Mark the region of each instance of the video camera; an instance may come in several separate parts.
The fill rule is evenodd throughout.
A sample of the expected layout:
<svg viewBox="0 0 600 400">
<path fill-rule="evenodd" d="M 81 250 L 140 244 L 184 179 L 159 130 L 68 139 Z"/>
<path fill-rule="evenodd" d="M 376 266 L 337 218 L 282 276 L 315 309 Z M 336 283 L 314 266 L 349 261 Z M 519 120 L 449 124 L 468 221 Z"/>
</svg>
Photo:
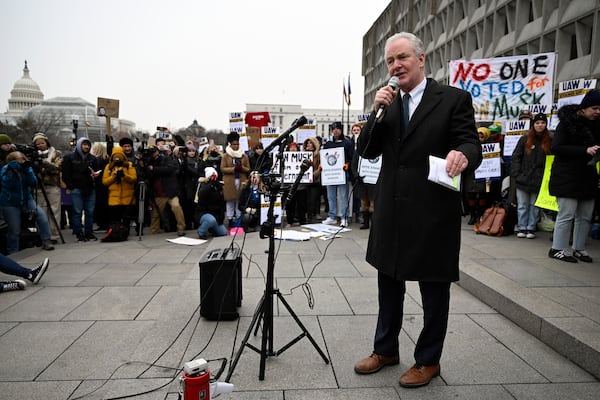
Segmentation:
<svg viewBox="0 0 600 400">
<path fill-rule="evenodd" d="M 29 145 L 16 144 L 15 147 L 16 151 L 23 153 L 31 163 L 31 165 L 35 172 L 38 172 L 41 168 L 42 160 L 40 155 L 36 147 Z"/>
</svg>

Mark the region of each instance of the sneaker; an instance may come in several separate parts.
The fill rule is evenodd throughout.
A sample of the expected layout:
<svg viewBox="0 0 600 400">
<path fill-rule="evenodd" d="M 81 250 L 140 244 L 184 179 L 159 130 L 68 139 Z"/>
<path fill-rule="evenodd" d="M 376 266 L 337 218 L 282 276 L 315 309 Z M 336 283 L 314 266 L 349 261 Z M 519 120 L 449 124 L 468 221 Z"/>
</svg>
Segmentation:
<svg viewBox="0 0 600 400">
<path fill-rule="evenodd" d="M 530 231 L 528 231 L 526 235 L 527 240 L 528 239 L 532 239 L 536 238 L 536 236 L 534 232 Z"/>
<path fill-rule="evenodd" d="M 13 281 L 8 281 L 0 282 L 0 292 L 3 292 L 19 290 L 24 290 L 26 286 L 26 282 L 21 279 L 17 279 Z"/>
<path fill-rule="evenodd" d="M 81 234 L 83 233 L 78 233 L 77 236 L 77 241 L 80 242 L 87 242 L 88 240 L 85 235 Z"/>
<path fill-rule="evenodd" d="M 584 262 L 591 263 L 593 260 L 585 250 L 574 250 L 573 255 L 576 258 Z"/>
<path fill-rule="evenodd" d="M 180 236 L 185 236 L 185 232 L 183 231 L 178 231 L 177 234 L 177 236 L 182 237 Z"/>
<path fill-rule="evenodd" d="M 98 240 L 96 236 L 92 233 L 90 232 L 85 234 L 85 238 L 89 241 L 96 241 Z"/>
<path fill-rule="evenodd" d="M 551 248 L 548 254 L 550 258 L 558 259 L 559 260 L 572 263 L 576 263 L 577 262 L 577 258 L 573 257 L 568 250 L 558 250 Z"/>
<path fill-rule="evenodd" d="M 329 217 L 326 218 L 326 219 L 322 221 L 323 224 L 332 225 L 333 225 L 337 224 L 337 220 Z"/>
<path fill-rule="evenodd" d="M 39 266 L 32 270 L 31 275 L 29 279 L 33 284 L 37 284 L 41 278 L 45 273 L 49 264 L 49 260 L 50 259 L 46 258 L 44 260 Z"/>
<path fill-rule="evenodd" d="M 520 238 L 526 238 L 527 236 L 525 232 L 526 231 L 520 231 L 517 233 L 517 237 Z"/>
<path fill-rule="evenodd" d="M 342 219 L 340 223 L 340 227 L 347 227 L 348 225 L 348 220 L 346 219 Z"/>
</svg>

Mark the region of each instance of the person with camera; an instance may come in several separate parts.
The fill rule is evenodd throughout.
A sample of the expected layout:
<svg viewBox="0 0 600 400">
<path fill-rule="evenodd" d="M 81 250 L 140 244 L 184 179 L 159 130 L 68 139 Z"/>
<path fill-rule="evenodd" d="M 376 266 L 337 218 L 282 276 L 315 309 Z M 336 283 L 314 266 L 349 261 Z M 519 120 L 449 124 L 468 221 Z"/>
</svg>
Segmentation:
<svg viewBox="0 0 600 400">
<path fill-rule="evenodd" d="M 185 146 L 180 147 L 179 153 L 182 154 L 181 164 L 182 206 L 186 223 L 186 229 L 195 229 L 197 226 L 197 222 L 194 217 L 195 203 L 194 204 L 195 195 L 198 185 L 198 180 L 200 176 L 200 162 L 198 158 L 196 149 L 193 144 L 188 144 Z"/>
<path fill-rule="evenodd" d="M 108 223 L 109 229 L 121 226 L 125 227 L 125 238 L 128 234 L 130 223 L 130 218 L 134 214 L 132 210 L 136 202 L 135 193 L 135 186 L 137 179 L 137 175 L 136 170 L 132 163 L 128 161 L 125 154 L 120 147 L 113 149 L 109 162 L 104 169 L 102 177 L 102 184 L 108 188 Z"/>
<path fill-rule="evenodd" d="M 152 151 L 152 155 L 146 168 L 150 181 L 150 185 L 154 203 L 151 219 L 151 233 L 156 234 L 160 232 L 161 218 L 164 213 L 167 203 L 168 203 L 175 217 L 177 226 L 177 236 L 185 236 L 185 220 L 182 208 L 179 199 L 177 191 L 177 180 L 178 164 L 174 159 L 165 154 L 161 154 L 157 144 Z M 168 220 L 166 217 L 163 223 L 166 226 Z M 161 146 L 165 148 L 169 146 L 165 144 Z"/>
<path fill-rule="evenodd" d="M 7 251 L 9 255 L 20 250 L 20 240 L 22 216 L 26 214 L 32 215 L 36 220 L 42 242 L 42 249 L 47 250 L 55 250 L 50 240 L 50 229 L 47 216 L 43 209 L 35 203 L 32 195 L 32 191 L 37 185 L 37 179 L 31 166 L 31 163 L 21 151 L 13 151 L 6 158 L 7 164 L 3 166 L 0 172 L 2 187 L 0 193 L 0 206 L 2 207 L 3 217 L 8 225 L 7 240 Z"/>
<path fill-rule="evenodd" d="M 32 143 L 35 148 L 37 158 L 34 161 L 34 170 L 38 175 L 39 182 L 46 194 L 48 202 L 43 201 L 42 206 L 48 215 L 51 232 L 51 241 L 56 242 L 60 236 L 58 226 L 54 223 L 60 215 L 61 205 L 61 197 L 60 184 L 61 182 L 60 171 L 62 160 L 62 154 L 51 145 L 47 137 L 44 133 L 40 132 L 33 136 Z M 50 214 L 54 215 L 54 219 L 50 218 Z M 42 203 L 39 199 L 37 203 Z"/>
<path fill-rule="evenodd" d="M 71 227 L 79 242 L 84 242 L 90 240 L 98 240 L 93 233 L 94 213 L 96 200 L 95 187 L 95 178 L 99 177 L 102 171 L 96 157 L 90 152 L 92 147 L 91 142 L 87 137 L 82 137 L 77 140 L 75 150 L 69 155 L 64 157 L 62 165 L 62 177 L 65 184 L 71 195 L 72 205 L 72 216 Z M 82 216 L 85 215 L 85 225 L 82 224 Z"/>
<path fill-rule="evenodd" d="M 200 175 L 201 177 L 204 173 L 205 168 L 210 167 L 214 168 L 218 174 L 218 180 L 222 180 L 223 176 L 220 170 L 221 165 L 222 153 L 214 143 L 207 146 L 201 154 L 199 170 L 200 168 Z"/>
<path fill-rule="evenodd" d="M 197 232 L 200 239 L 207 239 L 209 232 L 216 236 L 223 236 L 227 235 L 227 229 L 223 224 L 225 217 L 225 202 L 223 194 L 223 183 L 218 180 L 218 175 L 217 170 L 211 167 L 206 167 L 204 173 L 204 178 L 200 178 L 200 181 L 197 192 L 197 212 L 199 224 Z"/>
<path fill-rule="evenodd" d="M 255 232 L 260 222 L 261 202 L 261 194 L 264 190 L 262 183 L 261 174 L 257 171 L 251 171 L 248 181 L 243 184 L 239 204 L 240 211 L 242 212 L 243 218 L 243 225 L 246 232 Z"/>
</svg>

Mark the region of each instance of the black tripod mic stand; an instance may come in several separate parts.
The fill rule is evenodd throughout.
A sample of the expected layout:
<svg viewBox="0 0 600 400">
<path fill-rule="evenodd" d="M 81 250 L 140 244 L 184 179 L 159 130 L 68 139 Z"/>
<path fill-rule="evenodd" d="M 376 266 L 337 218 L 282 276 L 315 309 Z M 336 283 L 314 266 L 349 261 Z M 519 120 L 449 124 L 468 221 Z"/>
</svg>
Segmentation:
<svg viewBox="0 0 600 400">
<path fill-rule="evenodd" d="M 329 360 L 278 289 L 274 287 L 275 247 L 275 224 L 274 207 L 281 184 L 271 175 L 264 179 L 265 185 L 268 189 L 269 207 L 267 214 L 267 221 L 261 226 L 260 239 L 268 237 L 269 241 L 267 274 L 265 291 L 257 307 L 249 327 L 231 364 L 225 381 L 229 382 L 245 346 L 260 354 L 259 380 L 264 380 L 266 359 L 272 356 L 277 356 L 281 354 L 304 337 L 307 337 L 327 365 Z M 273 343 L 273 301 L 275 297 L 283 304 L 302 331 L 298 336 L 278 350 L 274 352 Z M 255 336 L 258 329 L 257 323 L 262 320 L 262 340 L 260 349 L 247 342 L 253 329 L 256 325 Z M 280 170 L 283 171 L 282 145 L 279 155 L 280 161 Z M 280 173 L 279 177 L 284 176 Z"/>
</svg>

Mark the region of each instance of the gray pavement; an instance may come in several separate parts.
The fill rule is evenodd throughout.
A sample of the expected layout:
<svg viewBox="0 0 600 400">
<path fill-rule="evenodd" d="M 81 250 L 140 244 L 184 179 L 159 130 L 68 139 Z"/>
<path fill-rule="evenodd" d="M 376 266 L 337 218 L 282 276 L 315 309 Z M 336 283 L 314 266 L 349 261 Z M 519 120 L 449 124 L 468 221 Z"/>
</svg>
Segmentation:
<svg viewBox="0 0 600 400">
<path fill-rule="evenodd" d="M 260 355 L 245 346 L 231 378 L 235 392 L 222 398 L 258 400 L 348 399 L 598 399 L 600 395 L 600 241 L 587 241 L 595 263 L 571 264 L 548 259 L 549 233 L 541 232 L 535 240 L 474 235 L 472 228 L 464 223 L 461 256 L 461 282 L 452 286 L 451 312 L 440 377 L 421 389 L 401 389 L 397 378 L 413 363 L 412 350 L 423 321 L 418 288 L 414 283 L 408 284 L 399 366 L 389 367 L 374 375 L 360 376 L 353 373 L 353 363 L 371 352 L 377 311 L 375 270 L 364 261 L 368 233 L 352 223 L 353 230 L 332 241 L 313 239 L 304 242 L 276 241 L 277 259 L 275 266 L 276 285 L 330 361 L 327 365 L 307 338 L 303 338 L 280 355 L 267 358 L 264 381 L 258 380 Z M 172 378 L 185 361 L 200 357 L 209 360 L 212 374 L 219 369 L 221 357 L 231 361 L 238 350 L 265 287 L 268 242 L 254 233 L 235 238 L 233 245 L 243 247 L 243 297 L 239 320 L 215 322 L 197 316 L 200 298 L 198 261 L 205 251 L 230 246 L 232 238 L 214 238 L 199 246 L 176 245 L 165 240 L 174 234 L 135 236 L 122 243 L 76 242 L 69 232 L 63 231 L 67 243 L 58 245 L 53 253 L 29 248 L 13 256 L 28 267 L 49 256 L 52 264 L 40 283 L 25 290 L 0 294 L 0 399 L 106 399 L 135 394 L 141 399 L 178 399 L 179 381 Z M 275 351 L 303 332 L 280 302 L 275 303 L 274 347 Z M 301 285 L 308 277 L 315 304 L 311 309 Z M 260 333 L 248 341 L 260 348 Z"/>
</svg>

